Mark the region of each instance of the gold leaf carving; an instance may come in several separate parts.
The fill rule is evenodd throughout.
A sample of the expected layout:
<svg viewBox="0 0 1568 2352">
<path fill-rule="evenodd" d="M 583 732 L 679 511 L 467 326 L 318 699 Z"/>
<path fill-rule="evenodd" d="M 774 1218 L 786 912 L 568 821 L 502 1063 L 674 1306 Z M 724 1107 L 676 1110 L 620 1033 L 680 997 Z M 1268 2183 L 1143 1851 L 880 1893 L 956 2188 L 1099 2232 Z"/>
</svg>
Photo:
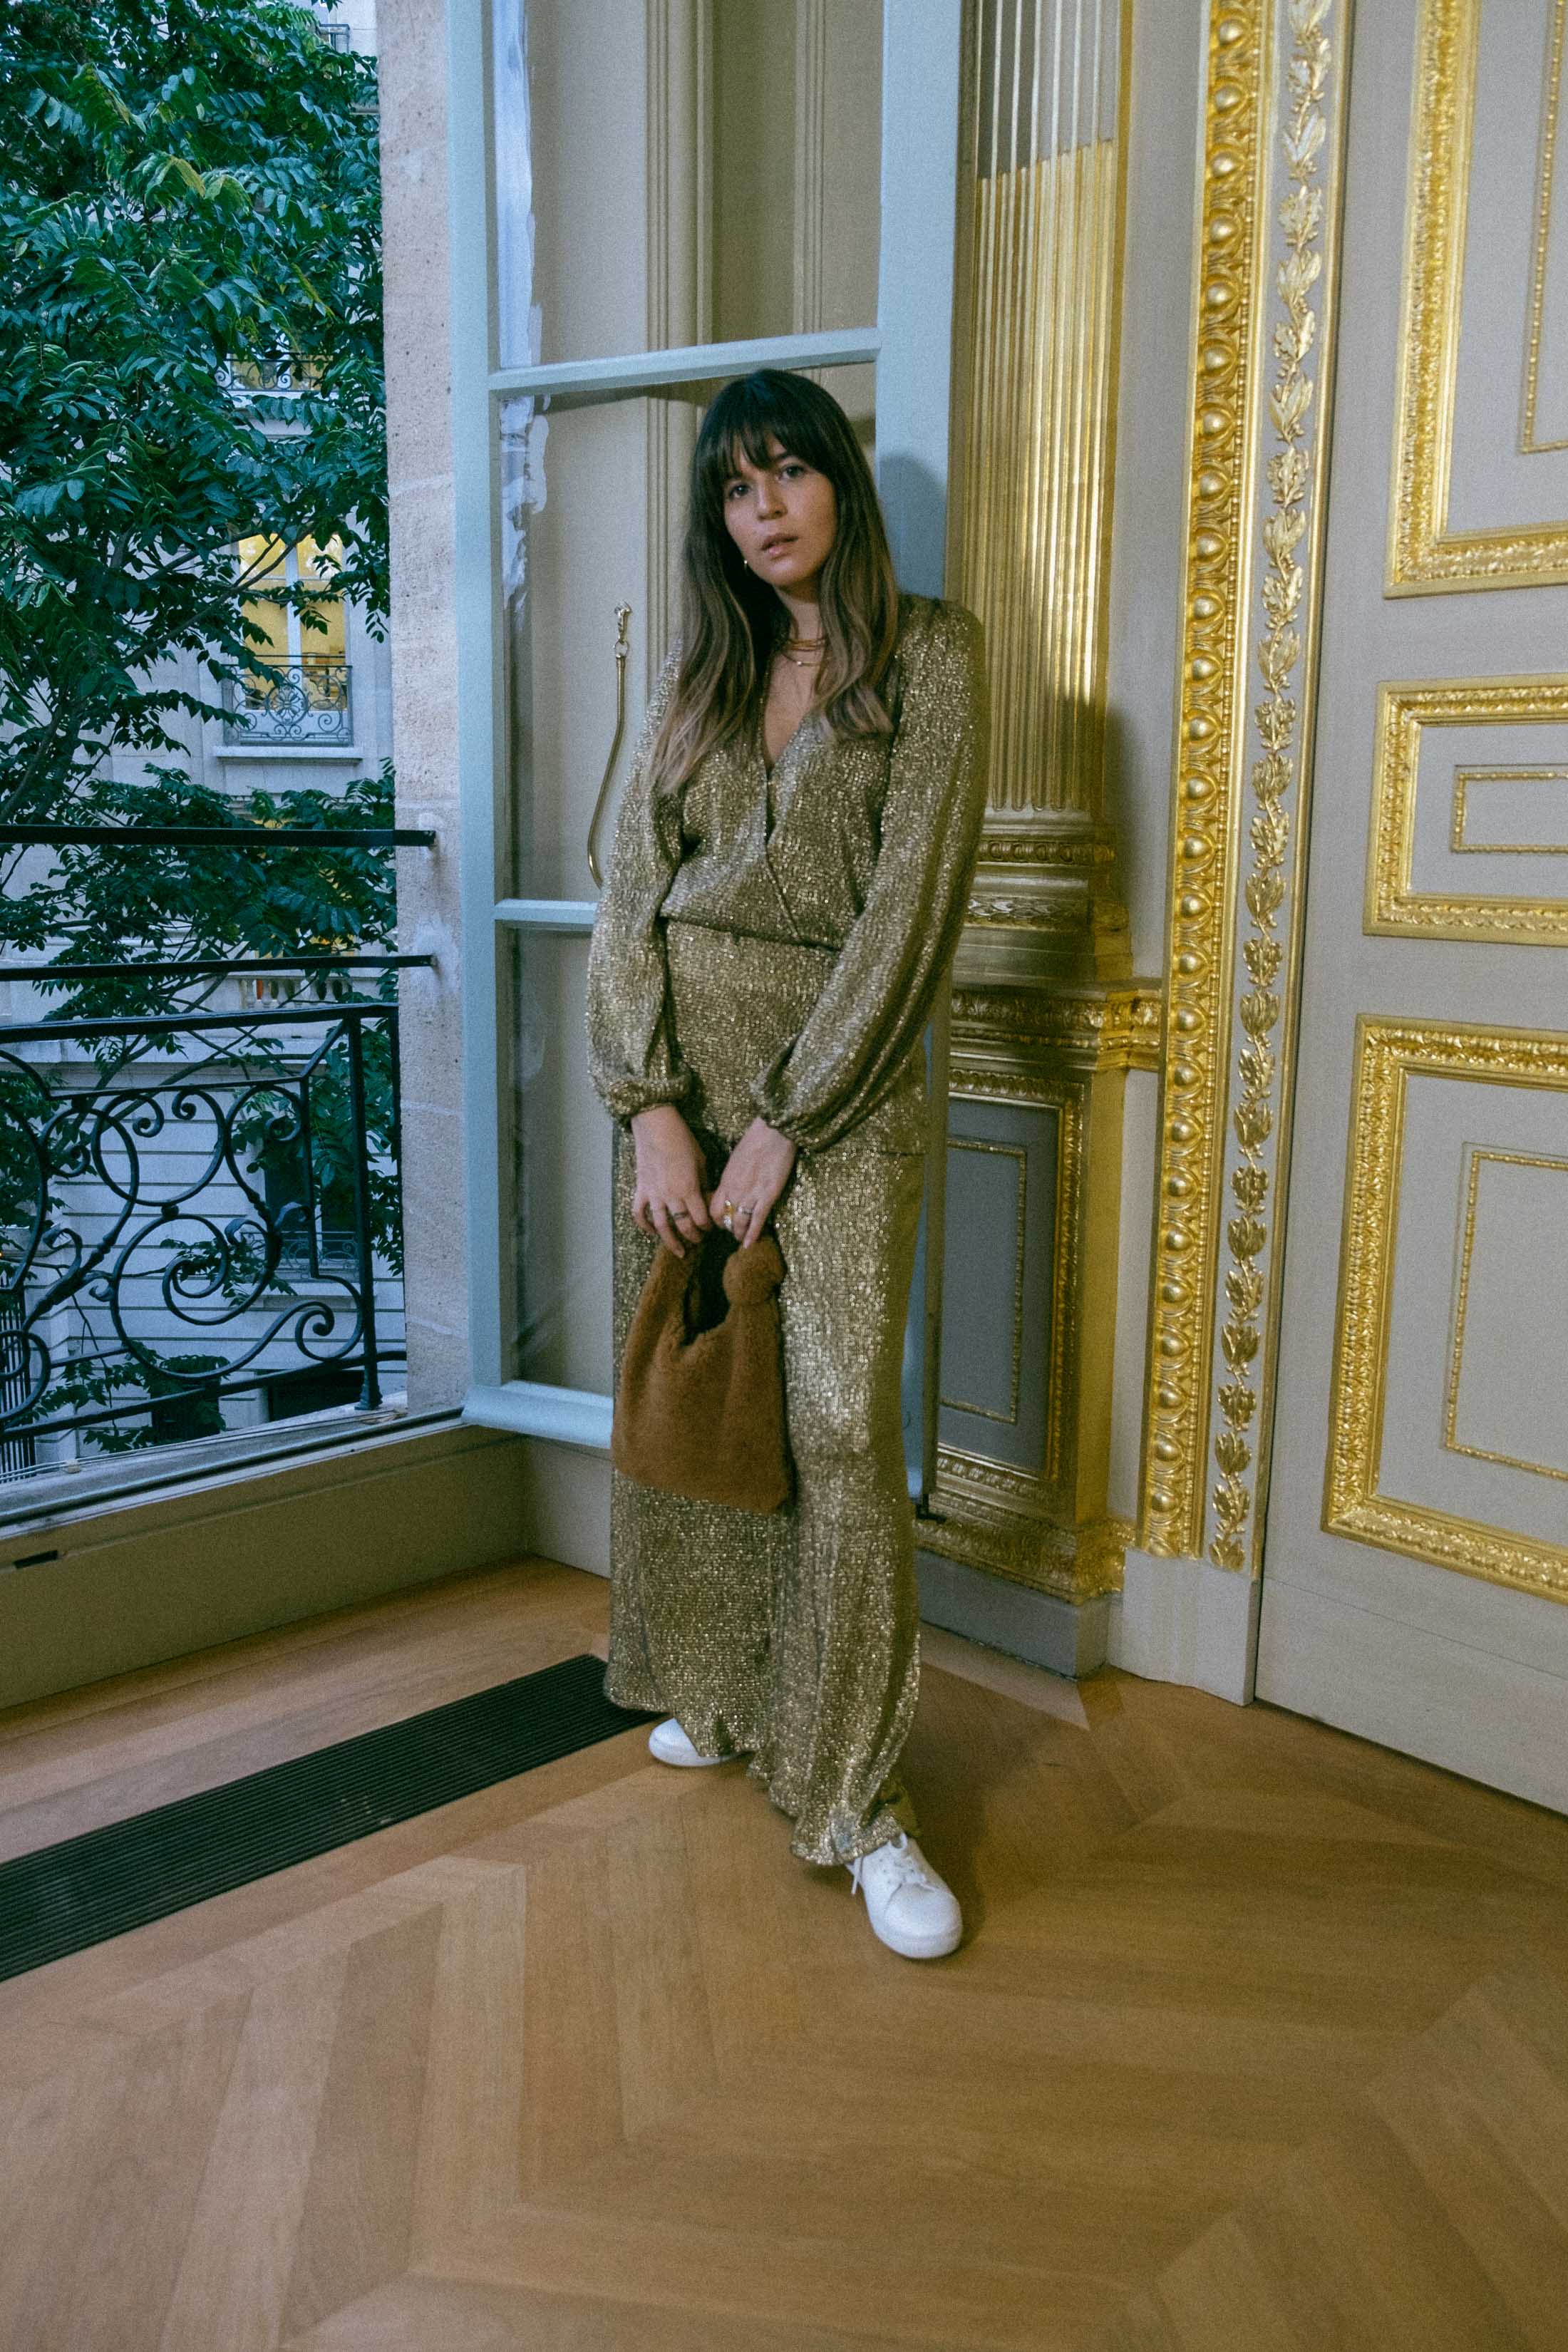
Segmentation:
<svg viewBox="0 0 1568 2352">
<path fill-rule="evenodd" d="M 1391 1281 L 1401 1194 L 1401 1163 L 1405 1090 L 1411 1075 L 1568 1091 L 1568 1041 L 1559 1034 L 1363 1016 L 1358 1024 L 1356 1076 L 1350 1120 L 1352 1146 L 1330 1408 L 1330 1454 L 1326 1529 L 1477 1577 L 1568 1602 L 1568 1547 L 1385 1496 L 1378 1490 L 1384 1391 L 1387 1366 Z"/>
<path fill-rule="evenodd" d="M 1428 729 L 1561 723 L 1568 718 L 1568 677 L 1559 673 L 1444 679 L 1441 683 L 1386 682 L 1380 686 L 1374 752 L 1374 822 L 1370 847 L 1365 925 L 1374 935 L 1422 934 L 1430 937 L 1528 944 L 1562 944 L 1568 940 L 1568 900 L 1508 892 L 1481 894 L 1415 888 L 1413 877 L 1422 737 Z"/>
<path fill-rule="evenodd" d="M 1422 0 L 1406 214 L 1396 439 L 1386 582 L 1388 593 L 1404 594 L 1542 584 L 1568 580 L 1568 533 L 1561 520 L 1460 530 L 1449 529 L 1448 508 L 1459 354 L 1467 202 L 1471 173 L 1482 0 Z"/>
<path fill-rule="evenodd" d="M 1321 236 L 1325 215 L 1319 176 L 1328 140 L 1323 101 L 1332 59 L 1325 25 L 1331 0 L 1293 0 L 1289 14 L 1292 43 L 1281 137 L 1289 188 L 1277 214 L 1286 247 L 1274 280 L 1281 311 L 1271 340 L 1277 368 L 1267 407 L 1279 447 L 1265 470 L 1274 505 L 1259 526 L 1266 563 L 1260 599 L 1267 625 L 1256 655 L 1267 698 L 1253 714 L 1263 750 L 1249 772 L 1255 810 L 1247 833 L 1254 858 L 1242 894 L 1253 927 L 1242 952 L 1253 985 L 1242 994 L 1237 1010 L 1247 1039 L 1237 1058 L 1237 1092 L 1230 1122 L 1243 1157 L 1230 1181 L 1240 1213 L 1228 1222 L 1225 1236 L 1234 1262 L 1224 1285 L 1231 1311 L 1220 1332 L 1221 1352 L 1233 1378 L 1220 1386 L 1214 1456 L 1220 1476 L 1211 1496 L 1217 1530 L 1207 1555 L 1219 1567 L 1239 1571 L 1247 1565 L 1244 1536 L 1252 1509 L 1253 1449 L 1244 1436 L 1259 1407 L 1252 1370 L 1260 1352 L 1266 1284 L 1254 1262 L 1268 1247 L 1270 1172 L 1261 1154 L 1274 1133 L 1279 1059 L 1269 1042 L 1281 1018 L 1281 996 L 1272 983 L 1285 958 L 1277 923 L 1290 894 L 1287 866 L 1293 823 L 1286 800 L 1298 778 L 1300 757 L 1300 708 L 1290 689 L 1305 650 L 1299 622 L 1308 576 L 1305 562 L 1313 470 L 1309 434 L 1315 419 L 1315 383 L 1306 365 L 1318 340 L 1312 302 L 1322 274 Z"/>
<path fill-rule="evenodd" d="M 1256 307 L 1258 152 L 1265 115 L 1262 31 L 1268 0 L 1237 0 L 1210 11 L 1200 242 L 1199 328 L 1192 419 L 1177 788 L 1180 814 L 1173 849 L 1171 952 L 1161 1166 L 1162 1209 L 1156 1265 L 1142 1539 L 1156 1554 L 1193 1551 L 1201 1540 L 1205 1412 L 1214 1306 L 1188 1269 L 1210 1260 L 1219 1213 L 1227 1017 L 1224 983 L 1231 912 L 1225 878 L 1237 788 L 1229 752 L 1247 626 L 1244 594 Z"/>
</svg>

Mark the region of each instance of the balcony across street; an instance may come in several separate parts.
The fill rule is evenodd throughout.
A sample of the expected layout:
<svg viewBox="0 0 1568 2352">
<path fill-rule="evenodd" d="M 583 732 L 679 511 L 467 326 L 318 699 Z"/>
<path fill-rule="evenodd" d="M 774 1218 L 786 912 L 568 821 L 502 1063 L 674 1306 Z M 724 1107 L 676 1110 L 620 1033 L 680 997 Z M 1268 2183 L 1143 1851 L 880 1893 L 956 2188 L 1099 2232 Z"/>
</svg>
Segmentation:
<svg viewBox="0 0 1568 2352">
<path fill-rule="evenodd" d="M 223 738 L 226 745 L 350 746 L 353 740 L 351 667 L 347 661 L 306 655 L 296 658 L 256 656 L 238 682 L 225 682 Z"/>
</svg>

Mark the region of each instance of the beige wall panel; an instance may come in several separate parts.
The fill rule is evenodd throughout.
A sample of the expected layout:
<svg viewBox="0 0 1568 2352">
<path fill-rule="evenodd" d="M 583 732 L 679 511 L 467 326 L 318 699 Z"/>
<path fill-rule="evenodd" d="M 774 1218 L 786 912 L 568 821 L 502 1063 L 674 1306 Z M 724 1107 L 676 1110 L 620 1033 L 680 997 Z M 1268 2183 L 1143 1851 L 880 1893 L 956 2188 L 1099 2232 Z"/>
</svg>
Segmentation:
<svg viewBox="0 0 1568 2352">
<path fill-rule="evenodd" d="M 474 1430 L 452 1428 L 391 1437 L 306 1463 L 12 1534 L 0 1552 L 0 1707 L 374 1598 L 437 1577 L 520 1556 L 525 1545 L 525 1448 L 520 1441 Z"/>
<path fill-rule="evenodd" d="M 1417 104 L 1410 164 L 1403 283 L 1400 394 L 1387 560 L 1390 592 L 1416 594 L 1568 579 L 1568 436 L 1560 435 L 1561 397 L 1551 370 L 1563 343 L 1568 282 L 1558 131 L 1564 47 L 1564 0 L 1434 0 L 1421 14 L 1415 81 Z"/>
<path fill-rule="evenodd" d="M 1363 1586 L 1353 1598 L 1296 1584 L 1271 1556 L 1267 1573 L 1258 1667 L 1258 1696 L 1276 1697 L 1283 1684 L 1290 1708 L 1434 1763 L 1456 1769 L 1450 1726 L 1463 1716 L 1468 1733 L 1462 1771 L 1559 1811 L 1568 1811 L 1568 1745 L 1562 1736 L 1568 1682 L 1568 1654 L 1542 1655 L 1525 1597 L 1490 1591 L 1483 1612 L 1448 1609 L 1440 1630 L 1415 1622 L 1387 1578 L 1380 1606 L 1368 1606 Z M 1517 1612 L 1510 1641 L 1510 1601 Z"/>
<path fill-rule="evenodd" d="M 1477 123 L 1499 163 L 1479 209 L 1487 270 L 1514 281 L 1512 341 L 1498 321 L 1469 348 L 1491 408 L 1489 476 L 1474 436 L 1455 456 L 1497 505 L 1520 466 L 1544 485 L 1558 459 L 1517 453 L 1525 366 L 1521 301 L 1530 248 L 1527 194 L 1505 241 L 1500 119 L 1510 110 L 1524 183 L 1532 168 L 1551 15 L 1545 0 L 1383 0 L 1356 10 L 1310 845 L 1279 1364 L 1257 1682 L 1258 1694 L 1545 1803 L 1568 1806 L 1568 1509 L 1553 1464 L 1563 1444 L 1561 1342 L 1553 1342 L 1565 1179 L 1546 1163 L 1568 1160 L 1568 1017 L 1550 938 L 1553 852 L 1524 846 L 1531 791 L 1551 798 L 1546 772 L 1568 762 L 1563 655 L 1568 603 L 1548 545 L 1510 526 L 1515 586 L 1497 594 L 1499 542 L 1436 549 L 1427 576 L 1394 583 L 1449 593 L 1387 593 L 1386 555 L 1409 517 L 1410 468 L 1395 462 L 1412 391 L 1444 373 L 1421 291 L 1467 193 L 1430 116 L 1432 63 L 1455 28 L 1479 37 Z M 1543 490 L 1536 515 L 1568 512 Z"/>
</svg>

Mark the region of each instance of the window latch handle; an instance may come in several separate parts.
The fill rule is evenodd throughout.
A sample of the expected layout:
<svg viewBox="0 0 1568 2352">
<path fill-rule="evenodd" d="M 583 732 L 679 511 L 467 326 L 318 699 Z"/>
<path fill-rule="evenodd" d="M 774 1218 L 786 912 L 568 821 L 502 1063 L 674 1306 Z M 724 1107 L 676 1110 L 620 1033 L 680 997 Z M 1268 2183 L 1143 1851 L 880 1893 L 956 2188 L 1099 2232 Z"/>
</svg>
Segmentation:
<svg viewBox="0 0 1568 2352">
<path fill-rule="evenodd" d="M 604 878 L 597 852 L 597 838 L 624 733 L 625 722 L 626 666 L 629 654 L 628 628 L 633 608 L 624 602 L 616 607 L 617 635 L 615 649 L 616 667 L 616 712 L 615 730 L 588 830 L 586 854 L 590 873 L 596 887 L 603 888 Z"/>
</svg>

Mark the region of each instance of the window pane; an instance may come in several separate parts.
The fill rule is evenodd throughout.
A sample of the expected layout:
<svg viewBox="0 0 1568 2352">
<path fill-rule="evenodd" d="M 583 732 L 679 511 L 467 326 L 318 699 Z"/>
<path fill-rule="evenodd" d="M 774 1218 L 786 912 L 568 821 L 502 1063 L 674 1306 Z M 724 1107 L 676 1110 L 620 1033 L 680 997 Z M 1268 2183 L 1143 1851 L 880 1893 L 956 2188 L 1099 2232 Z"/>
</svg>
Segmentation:
<svg viewBox="0 0 1568 2352">
<path fill-rule="evenodd" d="M 513 953 L 516 1117 L 517 1339 L 515 1377 L 606 1394 L 612 1384 L 610 1251 L 612 1127 L 587 1077 L 584 1003 L 588 941 L 584 937 L 519 934 Z"/>
<path fill-rule="evenodd" d="M 501 412 L 503 544 L 507 594 L 513 861 L 510 895 L 582 900 L 596 894 L 587 857 L 588 833 L 617 727 L 619 609 L 627 606 L 624 723 L 596 840 L 602 869 L 608 859 L 616 804 L 652 688 L 679 625 L 679 559 L 691 450 L 712 385 L 689 385 L 654 395 L 585 402 L 513 400 Z M 823 370 L 820 378 L 850 415 L 874 463 L 871 367 Z"/>
<path fill-rule="evenodd" d="M 832 5 L 762 5 L 759 0 L 671 0 L 644 12 L 616 0 L 496 0 L 496 139 L 501 364 L 526 365 L 716 341 L 871 324 L 877 316 L 882 11 L 880 0 L 832 0 Z"/>
<path fill-rule="evenodd" d="M 618 607 L 626 606 L 625 721 L 614 772 L 616 786 L 624 777 L 652 686 L 675 628 L 673 515 L 679 513 L 704 393 L 694 387 L 689 394 L 549 408 L 523 399 L 506 404 L 501 421 L 516 896 L 583 899 L 595 894 L 587 857 L 588 830 L 616 732 L 620 688 Z M 601 858 L 607 856 L 612 817 L 601 825 Z"/>
</svg>

